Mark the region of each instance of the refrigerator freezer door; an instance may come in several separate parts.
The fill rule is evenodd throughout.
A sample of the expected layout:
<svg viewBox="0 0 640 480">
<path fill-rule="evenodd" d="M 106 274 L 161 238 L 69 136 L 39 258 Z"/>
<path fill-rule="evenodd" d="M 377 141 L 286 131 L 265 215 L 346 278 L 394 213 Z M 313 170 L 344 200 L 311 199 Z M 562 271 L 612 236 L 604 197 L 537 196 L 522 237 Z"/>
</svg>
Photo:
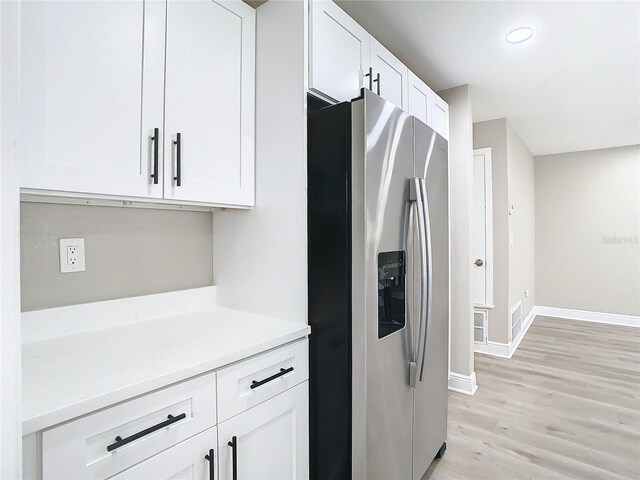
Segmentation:
<svg viewBox="0 0 640 480">
<path fill-rule="evenodd" d="M 416 176 L 425 178 L 431 248 L 431 273 L 432 284 L 427 286 L 431 291 L 429 297 L 431 301 L 429 318 L 427 324 L 423 380 L 417 382 L 414 391 L 413 468 L 413 480 L 420 480 L 446 438 L 447 419 L 448 369 L 449 290 L 448 190 L 448 142 L 421 122 L 415 119 L 415 146 Z"/>
<path fill-rule="evenodd" d="M 378 268 L 388 268 L 389 264 L 379 265 L 379 260 L 386 262 L 393 255 L 379 255 L 385 252 L 406 252 L 406 233 L 409 220 L 409 181 L 413 176 L 413 118 L 369 91 L 364 90 L 364 101 L 353 102 L 352 208 L 353 296 L 353 391 L 354 453 L 353 478 L 382 479 L 410 479 L 412 472 L 411 443 L 413 390 L 409 385 L 409 366 L 412 356 L 409 334 L 411 308 L 406 303 L 406 287 L 401 293 L 397 288 L 394 293 L 404 304 L 406 317 L 404 326 L 379 339 L 381 310 L 388 301 L 381 296 Z M 364 442 L 364 452 L 358 450 L 357 441 Z M 358 137 L 364 136 L 364 152 Z M 364 408 L 364 415 L 358 415 Z"/>
</svg>

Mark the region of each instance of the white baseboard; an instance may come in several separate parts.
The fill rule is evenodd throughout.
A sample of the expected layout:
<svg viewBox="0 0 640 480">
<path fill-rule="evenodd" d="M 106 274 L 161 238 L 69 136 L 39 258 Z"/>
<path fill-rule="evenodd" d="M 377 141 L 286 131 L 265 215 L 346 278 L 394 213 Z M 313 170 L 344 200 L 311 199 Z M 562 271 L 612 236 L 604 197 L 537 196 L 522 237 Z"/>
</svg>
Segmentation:
<svg viewBox="0 0 640 480">
<path fill-rule="evenodd" d="M 640 316 L 636 316 L 608 313 L 579 310 L 545 306 L 536 306 L 536 315 L 574 320 L 626 326 L 640 327 Z"/>
<path fill-rule="evenodd" d="M 474 351 L 477 353 L 503 358 L 511 358 L 520 344 L 534 320 L 535 316 L 540 314 L 537 306 L 534 306 L 524 321 L 518 336 L 508 344 L 504 343 L 488 341 L 486 345 L 475 345 Z"/>
<path fill-rule="evenodd" d="M 477 353 L 504 358 L 510 358 L 510 345 L 508 344 L 497 342 L 487 341 L 487 343 L 483 345 L 475 345 L 474 349 L 475 353 Z"/>
<path fill-rule="evenodd" d="M 459 374 L 454 372 L 450 372 L 448 386 L 449 390 L 457 392 L 463 394 L 467 395 L 472 396 L 476 393 L 478 387 L 476 383 L 476 375 L 474 371 L 470 376 Z"/>
</svg>

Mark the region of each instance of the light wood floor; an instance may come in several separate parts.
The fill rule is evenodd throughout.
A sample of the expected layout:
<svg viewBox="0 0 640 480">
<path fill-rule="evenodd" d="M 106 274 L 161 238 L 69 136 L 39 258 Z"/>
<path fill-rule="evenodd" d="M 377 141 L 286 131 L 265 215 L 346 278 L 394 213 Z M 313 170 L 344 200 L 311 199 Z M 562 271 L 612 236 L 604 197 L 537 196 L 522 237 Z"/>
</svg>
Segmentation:
<svg viewBox="0 0 640 480">
<path fill-rule="evenodd" d="M 542 317 L 537 317 L 511 360 L 475 354 L 475 368 L 479 389 L 474 397 L 449 392 L 448 450 L 442 460 L 433 463 L 423 480 L 578 479 L 640 479 L 640 329 Z"/>
</svg>

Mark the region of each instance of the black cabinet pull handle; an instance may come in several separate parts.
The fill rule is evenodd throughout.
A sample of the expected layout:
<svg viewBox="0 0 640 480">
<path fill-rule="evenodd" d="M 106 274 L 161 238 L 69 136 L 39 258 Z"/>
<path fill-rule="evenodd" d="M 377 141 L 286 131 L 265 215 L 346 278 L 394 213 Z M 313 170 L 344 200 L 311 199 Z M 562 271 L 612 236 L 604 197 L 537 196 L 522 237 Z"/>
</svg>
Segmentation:
<svg viewBox="0 0 640 480">
<path fill-rule="evenodd" d="M 232 480 L 237 480 L 238 476 L 237 461 L 237 437 L 233 435 L 232 439 L 228 444 L 232 449 Z"/>
<path fill-rule="evenodd" d="M 259 381 L 254 380 L 250 386 L 251 389 L 253 389 L 271 381 L 284 375 L 290 372 L 294 371 L 294 367 L 290 367 L 286 369 L 282 368 L 281 368 L 279 372 L 269 377 Z"/>
<path fill-rule="evenodd" d="M 154 432 L 186 418 L 186 413 L 183 413 L 177 416 L 168 415 L 168 419 L 162 422 L 148 428 L 123 439 L 121 436 L 116 436 L 114 443 L 107 446 L 107 451 L 110 452 L 113 450 L 123 446 L 140 438 Z"/>
<path fill-rule="evenodd" d="M 150 138 L 154 143 L 153 157 L 154 169 L 154 173 L 151 174 L 151 178 L 154 178 L 153 183 L 157 185 L 159 180 L 158 164 L 159 160 L 159 129 L 154 127 L 154 135 Z"/>
<path fill-rule="evenodd" d="M 377 73 L 376 78 L 372 81 L 377 83 L 377 94 L 380 95 L 380 73 Z"/>
<path fill-rule="evenodd" d="M 176 181 L 177 187 L 181 186 L 181 133 L 176 133 L 176 140 L 173 142 L 176 146 L 176 176 L 172 178 Z"/>
<path fill-rule="evenodd" d="M 368 77 L 369 77 L 369 88 L 370 92 L 372 90 L 372 86 L 373 76 L 372 67 L 369 67 L 368 73 L 363 76 Z"/>
<path fill-rule="evenodd" d="M 210 449 L 209 452 L 204 458 L 209 461 L 209 479 L 211 480 L 215 480 L 215 467 L 214 463 L 215 457 L 214 455 L 215 453 L 213 449 Z"/>
</svg>

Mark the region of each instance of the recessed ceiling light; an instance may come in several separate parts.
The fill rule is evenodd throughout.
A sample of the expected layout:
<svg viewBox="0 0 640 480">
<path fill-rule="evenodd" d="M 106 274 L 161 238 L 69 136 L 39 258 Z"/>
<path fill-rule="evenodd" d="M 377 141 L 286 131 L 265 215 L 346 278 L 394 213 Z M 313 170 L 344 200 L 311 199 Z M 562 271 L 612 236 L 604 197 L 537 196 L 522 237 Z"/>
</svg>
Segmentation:
<svg viewBox="0 0 640 480">
<path fill-rule="evenodd" d="M 512 43 L 518 43 L 523 42 L 527 40 L 532 37 L 533 33 L 533 29 L 528 27 L 521 27 L 523 28 L 518 28 L 508 33 L 505 38 L 507 42 Z"/>
</svg>

